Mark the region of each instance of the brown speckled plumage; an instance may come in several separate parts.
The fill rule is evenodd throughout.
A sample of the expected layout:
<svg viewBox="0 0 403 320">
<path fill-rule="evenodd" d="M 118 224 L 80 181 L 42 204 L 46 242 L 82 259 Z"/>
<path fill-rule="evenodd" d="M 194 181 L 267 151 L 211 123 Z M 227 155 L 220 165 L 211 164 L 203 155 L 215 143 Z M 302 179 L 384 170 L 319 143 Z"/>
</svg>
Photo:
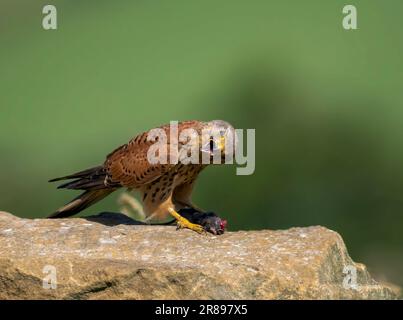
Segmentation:
<svg viewBox="0 0 403 320">
<path fill-rule="evenodd" d="M 50 181 L 55 181 L 67 179 L 76 179 L 58 187 L 61 188 L 86 190 L 80 196 L 58 210 L 49 217 L 56 218 L 67 217 L 77 213 L 103 198 L 119 188 L 123 187 L 141 192 L 145 214 L 150 219 L 163 220 L 169 216 L 169 208 L 174 208 L 176 211 L 184 207 L 192 207 L 191 200 L 191 195 L 194 184 L 199 174 L 207 166 L 202 164 L 189 164 L 185 165 L 181 163 L 175 164 L 150 164 L 147 158 L 148 149 L 155 141 L 147 141 L 148 130 L 136 136 L 126 144 L 121 146 L 108 155 L 103 165 Z M 185 129 L 192 128 L 200 134 L 208 123 L 197 121 L 185 121 L 178 124 L 179 133 Z M 166 132 L 168 143 L 170 140 L 170 129 L 169 125 L 159 127 Z M 170 158 L 168 145 L 168 159 Z"/>
</svg>

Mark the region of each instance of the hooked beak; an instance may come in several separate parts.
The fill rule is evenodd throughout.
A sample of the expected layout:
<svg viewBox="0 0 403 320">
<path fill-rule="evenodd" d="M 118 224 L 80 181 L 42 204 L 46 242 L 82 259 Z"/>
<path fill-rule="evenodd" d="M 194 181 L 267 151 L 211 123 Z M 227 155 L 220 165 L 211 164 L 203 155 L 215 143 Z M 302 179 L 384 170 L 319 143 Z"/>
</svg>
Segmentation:
<svg viewBox="0 0 403 320">
<path fill-rule="evenodd" d="M 219 150 L 223 151 L 225 148 L 225 138 L 224 136 L 220 136 L 218 143 L 217 141 L 217 146 Z"/>
</svg>

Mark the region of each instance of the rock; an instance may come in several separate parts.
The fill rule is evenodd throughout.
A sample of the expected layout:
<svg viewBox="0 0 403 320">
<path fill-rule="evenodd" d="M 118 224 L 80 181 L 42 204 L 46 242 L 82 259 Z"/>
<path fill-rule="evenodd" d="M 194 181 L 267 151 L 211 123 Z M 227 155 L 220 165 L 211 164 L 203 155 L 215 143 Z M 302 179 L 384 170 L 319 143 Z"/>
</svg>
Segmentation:
<svg viewBox="0 0 403 320">
<path fill-rule="evenodd" d="M 43 219 L 21 219 L 5 212 L 0 212 L 0 299 L 351 299 L 397 299 L 397 294 L 386 285 L 378 283 L 371 278 L 364 265 L 355 263 L 351 260 L 341 237 L 335 232 L 319 226 L 275 231 L 269 230 L 228 232 L 221 236 L 201 235 L 189 230 L 176 230 L 174 226 L 152 226 L 142 225 L 121 214 L 103 214 L 93 217 L 49 220 Z M 357 286 L 352 288 L 346 284 L 347 275 L 342 272 L 350 269 L 352 279 L 356 270 Z"/>
</svg>

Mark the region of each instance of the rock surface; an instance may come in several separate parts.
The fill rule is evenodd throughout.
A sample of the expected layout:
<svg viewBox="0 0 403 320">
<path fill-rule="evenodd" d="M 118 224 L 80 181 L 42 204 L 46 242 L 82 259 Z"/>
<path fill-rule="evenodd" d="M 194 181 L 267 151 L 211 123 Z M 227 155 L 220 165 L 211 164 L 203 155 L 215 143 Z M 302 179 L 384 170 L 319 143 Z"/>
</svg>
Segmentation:
<svg viewBox="0 0 403 320">
<path fill-rule="evenodd" d="M 50 220 L 40 219 L 21 219 L 5 212 L 0 212 L 0 299 L 305 299 L 392 299 L 398 297 L 390 288 L 373 280 L 368 273 L 364 265 L 355 263 L 350 258 L 342 239 L 337 233 L 322 227 L 295 228 L 277 231 L 272 230 L 228 232 L 221 236 L 201 235 L 189 230 L 176 231 L 174 226 L 150 226 L 138 225 L 128 218 L 120 214 L 103 214 L 94 217 Z M 357 271 L 357 287 L 353 288 L 343 285 L 346 269 Z M 49 288 L 51 283 L 57 288 Z"/>
</svg>

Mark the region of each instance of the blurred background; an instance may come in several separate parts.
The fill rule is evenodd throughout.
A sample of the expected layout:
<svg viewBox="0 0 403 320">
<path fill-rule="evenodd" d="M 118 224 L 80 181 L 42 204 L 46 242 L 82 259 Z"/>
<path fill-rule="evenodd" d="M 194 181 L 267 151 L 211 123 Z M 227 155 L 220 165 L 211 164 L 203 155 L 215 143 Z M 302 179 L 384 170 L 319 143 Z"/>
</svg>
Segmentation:
<svg viewBox="0 0 403 320">
<path fill-rule="evenodd" d="M 403 2 L 399 0 L 377 1 L 350 1 L 358 10 L 358 30 L 346 31 L 342 27 L 344 1 L 217 0 L 189 1 L 64 1 L 2 0 L 0 4 L 0 209 L 22 217 L 44 217 L 76 195 L 75 191 L 59 190 L 48 179 L 100 164 L 108 153 L 140 132 L 173 120 L 197 119 L 202 120 L 225 119 L 238 128 L 256 128 L 256 172 L 250 176 L 236 176 L 234 166 L 211 167 L 201 174 L 194 196 L 197 204 L 228 218 L 230 230 L 268 229 L 284 229 L 297 226 L 323 225 L 342 234 L 353 260 L 367 264 L 374 277 L 403 285 L 403 150 L 402 145 L 403 85 Z M 45 31 L 42 27 L 42 6 L 50 3 L 56 5 L 58 14 L 58 30 Z M 108 210 L 118 211 L 117 193 L 82 213 L 86 215 Z"/>
</svg>

